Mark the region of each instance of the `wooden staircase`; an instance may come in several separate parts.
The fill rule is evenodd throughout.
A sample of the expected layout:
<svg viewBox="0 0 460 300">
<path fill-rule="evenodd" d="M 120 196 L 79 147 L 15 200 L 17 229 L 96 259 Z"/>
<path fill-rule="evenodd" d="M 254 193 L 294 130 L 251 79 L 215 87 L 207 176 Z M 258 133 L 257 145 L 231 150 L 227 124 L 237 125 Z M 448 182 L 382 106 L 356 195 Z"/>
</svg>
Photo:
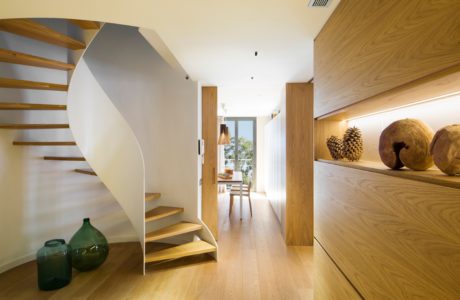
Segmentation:
<svg viewBox="0 0 460 300">
<path fill-rule="evenodd" d="M 157 242 L 166 238 L 170 238 L 186 234 L 194 233 L 194 241 L 157 251 L 145 251 L 145 263 L 150 263 L 170 260 L 200 254 L 217 252 L 216 247 L 202 240 L 198 240 L 196 235 L 203 229 L 203 225 L 186 222 L 181 222 L 146 233 L 145 243 Z M 86 48 L 85 43 L 60 33 L 32 20 L 26 19 L 8 19 L 0 21 L 0 30 L 57 46 L 75 50 L 82 50 Z M 37 56 L 29 53 L 18 52 L 13 49 L 0 49 L 0 62 L 69 72 L 75 70 L 75 64 L 59 61 Z M 69 86 L 65 84 L 43 82 L 12 78 L 0 78 L 0 88 L 44 90 L 64 92 L 68 91 Z M 29 103 L 18 103 L 6 102 L 0 104 L 0 110 L 39 110 L 62 111 L 67 109 L 67 105 L 55 104 Z M 159 206 L 145 212 L 145 223 L 151 222 L 181 214 L 185 209 L 181 207 Z M 52 130 L 69 128 L 69 124 L 0 124 L 0 129 L 13 129 L 17 130 L 44 129 Z M 13 146 L 43 146 L 47 147 L 66 146 L 76 146 L 75 141 L 48 141 L 14 141 Z M 101 27 L 98 22 L 79 20 L 68 20 L 73 24 L 78 26 L 84 30 L 97 30 Z M 84 157 L 76 156 L 44 156 L 43 160 L 58 161 L 86 161 Z M 145 206 L 153 203 L 161 197 L 161 193 L 145 193 Z M 74 172 L 86 175 L 97 176 L 93 169 L 77 168 Z"/>
<path fill-rule="evenodd" d="M 194 241 L 179 245 L 172 246 L 158 251 L 149 251 L 147 246 L 145 247 L 146 251 L 145 256 L 145 263 L 152 263 L 171 260 L 196 255 L 208 253 L 212 253 L 217 251 L 216 247 L 202 240 L 194 240 Z M 168 226 L 146 233 L 145 240 L 146 243 L 157 242 L 163 239 L 175 237 L 189 233 L 195 233 L 203 229 L 202 225 L 189 222 L 180 222 L 175 224 Z M 180 207 L 159 206 L 147 211 L 145 215 L 145 222 L 157 221 L 184 212 L 184 208 Z M 154 199 L 159 199 L 160 195 L 158 194 Z"/>
</svg>

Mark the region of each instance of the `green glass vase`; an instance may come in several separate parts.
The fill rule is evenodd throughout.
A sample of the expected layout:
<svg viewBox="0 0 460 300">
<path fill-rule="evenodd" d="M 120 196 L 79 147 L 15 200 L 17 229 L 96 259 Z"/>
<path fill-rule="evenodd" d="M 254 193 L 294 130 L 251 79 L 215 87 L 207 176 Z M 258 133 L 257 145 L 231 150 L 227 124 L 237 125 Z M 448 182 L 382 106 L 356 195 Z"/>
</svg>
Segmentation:
<svg viewBox="0 0 460 300">
<path fill-rule="evenodd" d="M 71 256 L 69 247 L 62 238 L 46 241 L 42 248 L 37 251 L 37 265 L 38 285 L 40 290 L 52 290 L 60 288 L 70 283 L 72 275 Z"/>
<path fill-rule="evenodd" d="M 85 218 L 81 227 L 73 236 L 70 241 L 69 244 L 71 248 L 72 266 L 79 271 L 88 271 L 98 268 L 106 259 L 109 252 L 109 248 L 107 240 L 101 232 L 91 225 L 89 218 Z"/>
</svg>

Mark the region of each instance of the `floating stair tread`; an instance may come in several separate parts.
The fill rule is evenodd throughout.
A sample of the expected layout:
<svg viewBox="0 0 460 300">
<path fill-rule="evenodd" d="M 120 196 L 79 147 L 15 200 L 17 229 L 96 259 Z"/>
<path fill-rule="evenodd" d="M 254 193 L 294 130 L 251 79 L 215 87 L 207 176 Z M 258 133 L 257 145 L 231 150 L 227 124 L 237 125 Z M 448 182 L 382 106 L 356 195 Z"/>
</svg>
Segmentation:
<svg viewBox="0 0 460 300">
<path fill-rule="evenodd" d="M 45 58 L 5 49 L 0 49 L 0 62 L 4 62 L 9 63 L 25 65 L 31 66 L 48 68 L 62 70 L 73 70 L 75 67 L 75 65 L 62 62 Z"/>
<path fill-rule="evenodd" d="M 181 213 L 184 211 L 184 208 L 179 207 L 175 207 L 159 206 L 145 213 L 145 220 L 146 222 L 160 219 L 173 215 Z"/>
<path fill-rule="evenodd" d="M 0 20 L 0 30 L 23 36 L 40 41 L 51 44 L 67 48 L 74 50 L 85 49 L 86 47 L 85 43 L 82 42 L 60 33 L 32 20 L 26 19 L 6 19 L 4 20 Z"/>
<path fill-rule="evenodd" d="M 50 142 L 44 141 L 46 142 L 24 141 L 15 141 L 14 140 L 13 145 L 18 146 L 75 146 L 76 144 L 76 142 L 72 141 L 62 141 Z"/>
<path fill-rule="evenodd" d="M 84 161 L 87 160 L 83 157 L 77 157 L 55 156 L 44 156 L 44 160 L 53 160 L 70 161 Z"/>
<path fill-rule="evenodd" d="M 89 175 L 96 176 L 98 175 L 91 169 L 75 169 L 74 171 L 78 173 Z"/>
<path fill-rule="evenodd" d="M 189 256 L 207 253 L 214 252 L 216 251 L 216 247 L 204 241 L 200 240 L 169 248 L 163 250 L 157 251 L 151 253 L 147 253 L 145 257 L 145 262 L 150 263 L 165 260 L 176 259 Z"/>
<path fill-rule="evenodd" d="M 70 19 L 69 18 L 69 22 L 70 22 L 84 30 L 89 30 L 100 29 L 101 26 L 99 22 L 95 21 L 84 20 Z"/>
<path fill-rule="evenodd" d="M 201 224 L 197 224 L 185 222 L 180 223 L 176 224 L 166 227 L 165 227 L 155 231 L 147 233 L 145 237 L 145 241 L 148 242 L 156 241 L 162 239 L 170 237 L 176 236 L 187 233 L 196 231 L 201 230 L 203 226 Z"/>
<path fill-rule="evenodd" d="M 162 196 L 161 195 L 160 193 L 145 193 L 145 201 L 150 201 L 158 199 Z"/>
<path fill-rule="evenodd" d="M 66 110 L 68 106 L 64 105 L 44 104 L 40 104 L 20 103 L 0 103 L 0 110 Z"/>
<path fill-rule="evenodd" d="M 69 128 L 69 124 L 0 124 L 0 129 L 64 129 Z"/>
<path fill-rule="evenodd" d="M 0 78 L 0 88 L 10 88 L 29 89 L 46 90 L 67 91 L 68 89 L 68 85 L 51 83 L 43 82 L 31 81 L 14 79 L 6 78 Z"/>
</svg>

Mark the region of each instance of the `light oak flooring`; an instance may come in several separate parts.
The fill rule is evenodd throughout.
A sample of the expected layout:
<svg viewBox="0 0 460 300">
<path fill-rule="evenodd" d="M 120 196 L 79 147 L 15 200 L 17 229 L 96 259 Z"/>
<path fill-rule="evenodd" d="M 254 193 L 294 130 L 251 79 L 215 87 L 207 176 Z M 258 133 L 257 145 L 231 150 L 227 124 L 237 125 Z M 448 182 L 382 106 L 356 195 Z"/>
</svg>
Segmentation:
<svg viewBox="0 0 460 300">
<path fill-rule="evenodd" d="M 0 275 L 0 299 L 156 299 L 285 299 L 313 299 L 312 282 L 312 247 L 285 247 L 278 224 L 269 204 L 261 195 L 255 194 L 253 201 L 254 217 L 250 219 L 248 203 L 245 198 L 243 222 L 239 220 L 239 198 L 236 199 L 232 216 L 228 218 L 228 196 L 219 196 L 220 229 L 219 252 L 219 263 L 205 255 L 147 267 L 147 275 L 142 277 L 141 247 L 135 243 L 112 244 L 107 261 L 97 270 L 85 273 L 74 272 L 71 284 L 57 291 L 44 292 L 37 289 L 35 261 L 28 263 Z"/>
</svg>

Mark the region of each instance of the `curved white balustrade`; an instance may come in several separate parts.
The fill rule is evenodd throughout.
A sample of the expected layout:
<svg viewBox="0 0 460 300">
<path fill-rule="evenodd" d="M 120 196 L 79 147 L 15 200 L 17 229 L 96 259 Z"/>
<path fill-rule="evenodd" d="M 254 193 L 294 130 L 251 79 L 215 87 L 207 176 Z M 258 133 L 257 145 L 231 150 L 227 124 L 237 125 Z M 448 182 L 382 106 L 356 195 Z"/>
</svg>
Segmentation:
<svg viewBox="0 0 460 300">
<path fill-rule="evenodd" d="M 115 107 L 87 66 L 83 55 L 74 71 L 69 85 L 68 96 L 68 108 L 69 124 L 78 146 L 91 167 L 122 207 L 132 224 L 137 234 L 142 247 L 144 250 L 144 220 L 145 210 L 144 205 L 145 183 L 145 176 L 143 156 L 138 142 L 129 125 Z"/>
</svg>

